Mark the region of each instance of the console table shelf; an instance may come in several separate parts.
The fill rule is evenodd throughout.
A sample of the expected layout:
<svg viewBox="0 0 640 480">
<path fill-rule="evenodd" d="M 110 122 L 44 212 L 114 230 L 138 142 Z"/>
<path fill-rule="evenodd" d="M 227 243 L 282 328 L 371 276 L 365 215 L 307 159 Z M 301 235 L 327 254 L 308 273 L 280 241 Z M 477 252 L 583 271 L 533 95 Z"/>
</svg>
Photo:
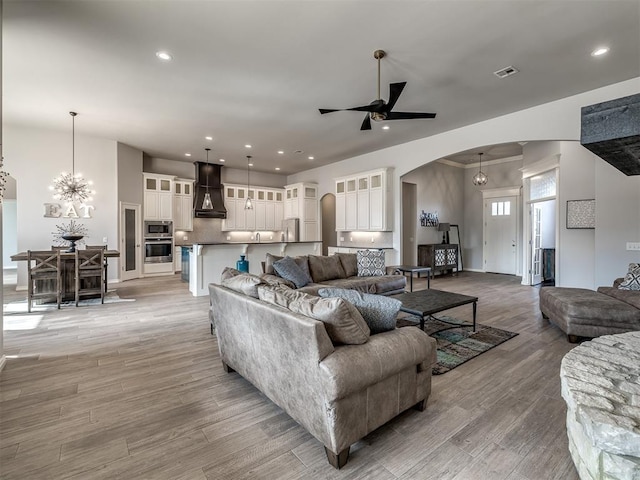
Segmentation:
<svg viewBox="0 0 640 480">
<path fill-rule="evenodd" d="M 458 271 L 458 244 L 424 244 L 418 246 L 418 265 L 432 268 L 432 273 L 439 272 L 443 274 L 449 272 Z"/>
</svg>

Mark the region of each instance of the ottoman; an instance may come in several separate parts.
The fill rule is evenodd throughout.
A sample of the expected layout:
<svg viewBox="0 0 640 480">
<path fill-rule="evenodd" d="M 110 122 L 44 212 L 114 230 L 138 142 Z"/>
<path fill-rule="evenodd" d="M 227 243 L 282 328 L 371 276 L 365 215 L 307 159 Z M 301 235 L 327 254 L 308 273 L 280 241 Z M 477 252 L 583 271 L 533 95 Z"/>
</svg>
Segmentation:
<svg viewBox="0 0 640 480">
<path fill-rule="evenodd" d="M 559 287 L 544 287 L 540 289 L 539 303 L 543 317 L 548 319 L 566 333 L 570 342 L 575 343 L 582 337 L 594 338 L 604 335 L 640 330 L 640 310 L 622 301 L 602 293 L 587 289 Z"/>
</svg>

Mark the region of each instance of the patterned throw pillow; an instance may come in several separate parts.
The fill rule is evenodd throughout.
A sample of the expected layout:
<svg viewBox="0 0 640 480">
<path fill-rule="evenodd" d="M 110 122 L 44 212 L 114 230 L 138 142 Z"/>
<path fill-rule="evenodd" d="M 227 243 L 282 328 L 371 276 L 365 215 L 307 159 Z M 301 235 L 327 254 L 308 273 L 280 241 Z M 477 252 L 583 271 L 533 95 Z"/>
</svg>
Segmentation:
<svg viewBox="0 0 640 480">
<path fill-rule="evenodd" d="M 273 263 L 273 267 L 276 273 L 281 277 L 294 283 L 296 288 L 300 288 L 312 282 L 311 278 L 296 262 L 291 256 L 285 256 L 285 257 Z"/>
<path fill-rule="evenodd" d="M 385 275 L 385 255 L 383 250 L 357 250 L 357 276 L 380 276 Z"/>
<path fill-rule="evenodd" d="M 640 264 L 634 263 L 629 264 L 629 269 L 623 281 L 619 286 L 618 289 L 640 291 Z"/>
<path fill-rule="evenodd" d="M 402 303 L 398 300 L 385 296 L 363 293 L 355 290 L 334 288 L 322 288 L 317 293 L 322 297 L 337 297 L 345 300 L 354 305 L 362 316 L 369 327 L 372 335 L 378 333 L 396 329 L 396 318 Z"/>
</svg>

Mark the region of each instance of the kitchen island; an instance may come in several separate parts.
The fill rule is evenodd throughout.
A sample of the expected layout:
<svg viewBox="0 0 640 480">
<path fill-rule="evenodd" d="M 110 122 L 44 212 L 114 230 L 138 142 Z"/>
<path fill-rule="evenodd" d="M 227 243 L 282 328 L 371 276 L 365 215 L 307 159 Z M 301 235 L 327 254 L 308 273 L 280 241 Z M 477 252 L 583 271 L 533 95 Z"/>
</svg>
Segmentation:
<svg viewBox="0 0 640 480">
<path fill-rule="evenodd" d="M 236 261 L 240 259 L 240 255 L 245 255 L 249 263 L 249 273 L 258 275 L 262 273 L 261 262 L 265 261 L 267 252 L 278 256 L 318 255 L 322 255 L 322 241 L 308 241 L 306 242 L 255 242 L 233 243 L 194 243 L 189 254 L 189 289 L 193 296 L 204 296 L 209 294 L 208 289 L 209 283 L 220 283 L 222 270 L 226 267 L 236 267 Z"/>
</svg>

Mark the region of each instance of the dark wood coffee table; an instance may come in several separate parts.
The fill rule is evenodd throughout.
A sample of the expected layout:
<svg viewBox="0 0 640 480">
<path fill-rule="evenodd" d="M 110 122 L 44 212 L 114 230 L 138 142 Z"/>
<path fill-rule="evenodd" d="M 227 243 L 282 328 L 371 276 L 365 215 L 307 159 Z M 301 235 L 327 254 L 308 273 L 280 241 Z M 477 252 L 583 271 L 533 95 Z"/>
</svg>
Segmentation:
<svg viewBox="0 0 640 480">
<path fill-rule="evenodd" d="M 402 301 L 401 311 L 415 315 L 420 317 L 420 328 L 424 330 L 425 319 L 429 316 L 453 308 L 471 303 L 473 306 L 473 324 L 467 326 L 472 326 L 475 333 L 476 329 L 476 314 L 478 297 L 470 296 L 445 291 L 430 289 L 413 292 L 405 292 L 391 297 Z"/>
</svg>

